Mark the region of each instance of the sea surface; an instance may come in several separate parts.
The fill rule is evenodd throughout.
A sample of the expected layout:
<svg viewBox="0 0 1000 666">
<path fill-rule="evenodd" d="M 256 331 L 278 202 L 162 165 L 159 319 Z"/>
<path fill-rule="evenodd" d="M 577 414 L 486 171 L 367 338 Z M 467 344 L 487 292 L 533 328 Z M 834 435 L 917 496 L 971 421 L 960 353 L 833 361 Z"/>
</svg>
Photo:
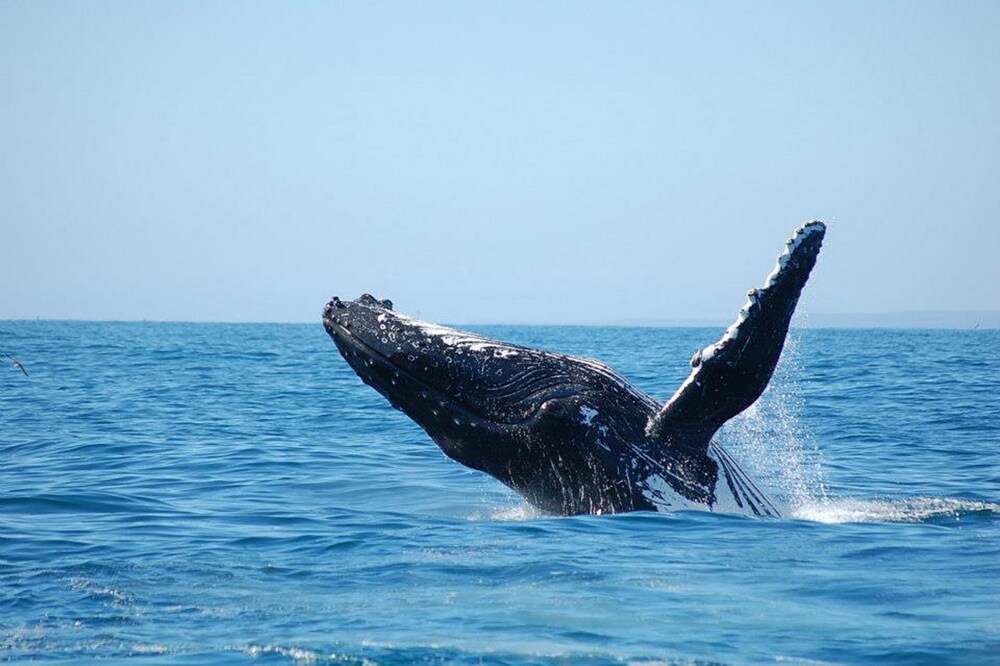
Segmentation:
<svg viewBox="0 0 1000 666">
<path fill-rule="evenodd" d="M 1000 330 L 806 330 L 794 332 L 777 375 L 759 404 L 727 425 L 720 438 L 747 471 L 785 507 L 786 518 L 757 519 L 700 512 L 570 517 L 540 516 L 498 482 L 446 459 L 421 430 L 358 380 L 319 325 L 37 322 L 0 322 L 0 350 L 18 357 L 29 377 L 5 360 L 0 369 L 0 660 L 161 664 L 815 664 L 819 663 L 978 664 L 1000 662 Z M 721 328 L 476 327 L 480 332 L 527 345 L 601 358 L 657 399 L 667 399 L 686 375 L 691 352 L 719 338 Z"/>
</svg>

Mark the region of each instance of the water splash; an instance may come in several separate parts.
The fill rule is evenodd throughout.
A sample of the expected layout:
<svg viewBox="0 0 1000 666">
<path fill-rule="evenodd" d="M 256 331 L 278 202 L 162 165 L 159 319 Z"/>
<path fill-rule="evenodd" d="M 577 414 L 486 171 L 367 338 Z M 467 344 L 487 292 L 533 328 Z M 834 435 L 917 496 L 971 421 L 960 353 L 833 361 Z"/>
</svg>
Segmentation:
<svg viewBox="0 0 1000 666">
<path fill-rule="evenodd" d="M 486 516 L 487 520 L 498 522 L 511 522 L 535 520 L 542 518 L 548 517 L 537 509 L 526 502 L 522 502 L 517 504 L 495 506 L 490 508 Z"/>
<path fill-rule="evenodd" d="M 488 478 L 483 475 L 479 506 L 468 515 L 469 520 L 482 520 L 494 522 L 510 522 L 529 521 L 549 517 L 538 509 L 530 504 L 522 497 L 514 491 L 495 482 L 492 478 Z"/>
<path fill-rule="evenodd" d="M 793 514 L 799 507 L 816 505 L 828 501 L 827 484 L 823 469 L 823 458 L 815 438 L 802 424 L 800 417 L 803 406 L 798 383 L 802 370 L 798 335 L 793 332 L 788 336 L 782 357 L 767 390 L 756 403 L 725 425 L 721 433 L 721 440 L 739 461 L 779 502 L 788 506 Z"/>
<path fill-rule="evenodd" d="M 824 523 L 870 523 L 917 522 L 982 513 L 1000 515 L 1000 504 L 959 499 L 926 497 L 895 499 L 836 498 L 829 495 L 822 453 L 814 436 L 801 422 L 803 404 L 799 382 L 802 372 L 800 336 L 790 331 L 781 360 L 767 390 L 754 405 L 726 425 L 722 433 L 723 442 L 746 469 L 784 505 L 787 517 Z"/>
</svg>

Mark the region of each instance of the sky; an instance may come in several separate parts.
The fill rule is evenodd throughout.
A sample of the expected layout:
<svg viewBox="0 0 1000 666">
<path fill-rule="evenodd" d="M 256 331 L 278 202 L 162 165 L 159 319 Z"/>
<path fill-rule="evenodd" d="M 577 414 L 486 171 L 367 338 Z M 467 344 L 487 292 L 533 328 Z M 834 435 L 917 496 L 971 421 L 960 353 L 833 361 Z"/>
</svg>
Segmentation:
<svg viewBox="0 0 1000 666">
<path fill-rule="evenodd" d="M 0 318 L 316 322 L 330 296 L 391 298 L 399 311 L 446 323 L 583 323 L 670 319 L 732 320 L 751 286 L 760 286 L 794 227 L 813 217 L 829 223 L 824 248 L 799 309 L 819 313 L 1000 309 L 1000 2 L 396 2 L 0 2 Z"/>
</svg>

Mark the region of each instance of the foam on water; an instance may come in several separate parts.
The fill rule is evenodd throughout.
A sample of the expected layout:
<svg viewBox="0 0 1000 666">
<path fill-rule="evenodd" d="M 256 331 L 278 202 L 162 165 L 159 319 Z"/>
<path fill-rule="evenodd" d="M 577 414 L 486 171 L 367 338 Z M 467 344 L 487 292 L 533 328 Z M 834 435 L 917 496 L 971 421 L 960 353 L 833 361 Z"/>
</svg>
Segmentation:
<svg viewBox="0 0 1000 666">
<path fill-rule="evenodd" d="M 919 497 L 907 499 L 826 498 L 812 501 L 803 501 L 787 508 L 784 518 L 830 524 L 845 523 L 917 523 L 942 518 L 960 519 L 966 515 L 982 513 L 1000 515 L 1000 504 L 988 502 L 947 498 Z M 469 520 L 486 520 L 498 522 L 515 522 L 554 518 L 540 512 L 525 502 L 512 505 L 502 504 L 490 507 L 485 511 L 476 511 L 469 515 Z"/>
<path fill-rule="evenodd" d="M 322 660 L 324 663 L 339 661 L 343 658 L 336 654 L 322 655 L 312 650 L 294 647 L 286 647 L 275 645 L 251 645 L 242 650 L 248 655 L 255 658 L 263 658 L 273 655 L 290 658 L 295 664 L 314 664 Z M 366 660 L 364 663 L 373 663 Z"/>
<path fill-rule="evenodd" d="M 793 508 L 789 517 L 823 523 L 917 523 L 942 518 L 953 518 L 957 520 L 968 514 L 983 513 L 1000 515 L 1000 504 L 988 502 L 941 498 L 923 497 L 919 498 L 890 500 L 848 498 L 827 500 L 813 504 L 803 504 Z"/>
</svg>

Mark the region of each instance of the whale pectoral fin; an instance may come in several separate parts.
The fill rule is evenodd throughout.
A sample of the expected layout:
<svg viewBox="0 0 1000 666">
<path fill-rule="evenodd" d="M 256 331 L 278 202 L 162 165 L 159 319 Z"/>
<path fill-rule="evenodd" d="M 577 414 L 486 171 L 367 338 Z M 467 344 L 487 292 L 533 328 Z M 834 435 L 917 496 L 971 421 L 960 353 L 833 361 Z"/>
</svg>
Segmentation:
<svg viewBox="0 0 1000 666">
<path fill-rule="evenodd" d="M 717 342 L 696 353 L 691 362 L 693 371 L 673 396 L 649 421 L 646 431 L 650 439 L 663 443 L 703 449 L 707 448 L 713 434 L 728 420 L 752 405 L 765 390 L 780 357 L 791 318 L 803 287 L 816 261 L 825 231 L 823 222 L 811 221 L 799 227 L 778 259 L 776 268 L 768 277 L 763 288 L 751 290 L 737 319 Z"/>
</svg>

